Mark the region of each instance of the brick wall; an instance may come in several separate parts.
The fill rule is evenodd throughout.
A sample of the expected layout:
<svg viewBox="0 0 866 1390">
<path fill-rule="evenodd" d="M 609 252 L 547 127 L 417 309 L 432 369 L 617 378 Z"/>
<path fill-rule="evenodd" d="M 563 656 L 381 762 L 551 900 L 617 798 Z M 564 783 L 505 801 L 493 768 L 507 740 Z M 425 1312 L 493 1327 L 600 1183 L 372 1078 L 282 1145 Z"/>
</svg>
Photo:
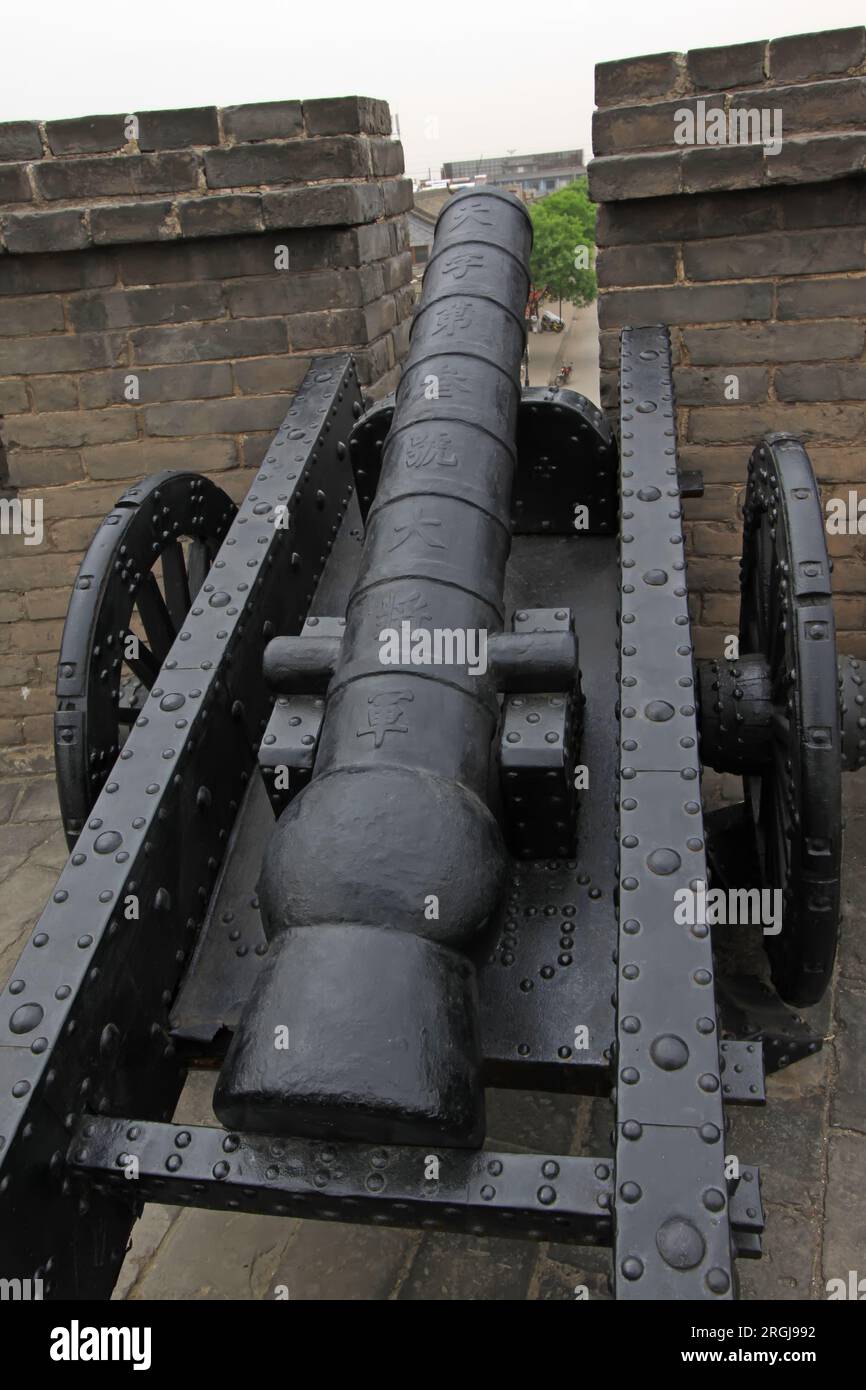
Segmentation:
<svg viewBox="0 0 866 1390">
<path fill-rule="evenodd" d="M 598 221 L 599 309 L 603 403 L 616 409 L 619 327 L 662 321 L 672 325 L 681 468 L 701 467 L 707 484 L 704 499 L 685 501 L 698 655 L 719 655 L 723 636 L 737 630 L 740 506 L 749 452 L 765 430 L 786 430 L 803 436 L 826 496 L 847 496 L 850 487 L 866 498 L 866 34 L 862 27 L 721 48 L 653 55 L 597 66 L 591 194 L 602 206 Z M 829 536 L 840 649 L 866 656 L 866 535 Z M 706 110 L 782 112 L 782 151 L 768 155 L 760 145 L 678 145 L 675 130 L 688 134 L 682 111 L 699 118 L 699 100 Z M 737 377 L 738 399 L 726 398 L 730 376 Z"/>
<path fill-rule="evenodd" d="M 352 349 L 362 382 L 373 397 L 393 389 L 406 348 L 413 295 L 405 213 L 413 197 L 385 102 L 351 98 L 156 112 L 0 125 L 0 497 L 43 498 L 44 540 L 32 546 L 19 535 L 0 534 L 0 744 L 8 749 L 50 741 L 56 659 L 72 578 L 98 522 L 129 482 L 167 467 L 212 472 L 237 500 L 243 494 L 314 355 Z"/>
</svg>

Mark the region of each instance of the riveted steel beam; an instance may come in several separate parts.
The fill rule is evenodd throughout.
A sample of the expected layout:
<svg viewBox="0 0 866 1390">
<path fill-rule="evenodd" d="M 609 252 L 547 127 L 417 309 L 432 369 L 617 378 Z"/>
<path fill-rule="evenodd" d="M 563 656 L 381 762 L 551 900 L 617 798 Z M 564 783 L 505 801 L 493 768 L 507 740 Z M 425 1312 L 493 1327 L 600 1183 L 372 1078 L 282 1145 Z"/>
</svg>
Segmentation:
<svg viewBox="0 0 866 1390">
<path fill-rule="evenodd" d="M 617 1025 L 615 1269 L 617 1296 L 624 1299 L 723 1299 L 732 1297 L 732 1260 L 724 1161 L 724 1126 L 711 945 L 708 926 L 678 923 L 676 894 L 706 880 L 692 646 L 688 614 L 669 335 L 664 327 L 623 330 L 621 435 L 622 569 L 620 690 L 621 754 L 619 774 L 620 854 Z"/>
<path fill-rule="evenodd" d="M 46 1297 L 108 1297 L 123 1259 L 133 1210 L 114 1195 L 73 1193 L 63 1164 L 69 1137 L 83 1111 L 134 1113 L 146 1120 L 165 1120 L 172 1112 L 185 1075 L 169 1032 L 169 1008 L 195 943 L 247 783 L 270 702 L 260 674 L 264 645 L 277 630 L 299 631 L 351 492 L 344 441 L 361 403 L 352 359 L 343 355 L 320 359 L 304 380 L 163 667 L 0 999 L 0 1269 L 5 1277 L 41 1277 Z"/>
<path fill-rule="evenodd" d="M 109 1194 L 126 1203 L 143 1200 L 216 1209 L 460 1232 L 607 1245 L 611 1236 L 612 1167 L 609 1161 L 569 1156 L 336 1143 L 229 1132 L 222 1129 L 95 1117 L 81 1120 L 69 1146 L 69 1166 L 77 1190 Z"/>
</svg>

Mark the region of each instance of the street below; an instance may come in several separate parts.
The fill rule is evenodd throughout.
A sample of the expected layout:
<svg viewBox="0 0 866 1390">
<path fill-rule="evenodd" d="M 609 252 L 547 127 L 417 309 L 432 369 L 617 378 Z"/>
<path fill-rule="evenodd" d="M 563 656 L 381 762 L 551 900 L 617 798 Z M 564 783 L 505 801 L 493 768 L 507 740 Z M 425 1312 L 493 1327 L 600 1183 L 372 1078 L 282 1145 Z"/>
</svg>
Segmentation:
<svg viewBox="0 0 866 1390">
<path fill-rule="evenodd" d="M 598 329 L 597 308 L 596 303 L 580 308 L 564 302 L 561 311 L 566 326 L 561 333 L 548 332 L 528 333 L 530 386 L 546 386 L 551 384 L 562 364 L 571 362 L 573 369 L 567 386 L 588 397 L 595 405 L 599 405 Z M 547 306 L 558 312 L 558 301 Z"/>
</svg>

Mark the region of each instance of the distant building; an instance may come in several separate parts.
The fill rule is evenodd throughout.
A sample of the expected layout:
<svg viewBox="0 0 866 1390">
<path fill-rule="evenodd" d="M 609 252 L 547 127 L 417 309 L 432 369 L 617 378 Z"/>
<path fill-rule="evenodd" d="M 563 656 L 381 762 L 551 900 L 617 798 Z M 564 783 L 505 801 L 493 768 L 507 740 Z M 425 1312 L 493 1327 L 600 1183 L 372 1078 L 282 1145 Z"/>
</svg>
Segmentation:
<svg viewBox="0 0 866 1390">
<path fill-rule="evenodd" d="M 574 181 L 586 174 L 582 149 L 448 162 L 442 165 L 442 179 L 451 182 L 484 178 L 486 184 L 515 190 L 527 200 L 545 195 Z"/>
</svg>

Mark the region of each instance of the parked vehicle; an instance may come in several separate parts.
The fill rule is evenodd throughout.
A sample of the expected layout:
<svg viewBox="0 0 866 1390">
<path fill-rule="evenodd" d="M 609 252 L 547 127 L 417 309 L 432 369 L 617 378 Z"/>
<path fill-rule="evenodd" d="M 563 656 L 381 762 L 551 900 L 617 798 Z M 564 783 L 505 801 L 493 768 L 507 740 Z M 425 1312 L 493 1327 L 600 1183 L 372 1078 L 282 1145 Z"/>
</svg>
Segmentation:
<svg viewBox="0 0 866 1390">
<path fill-rule="evenodd" d="M 546 308 L 541 315 L 541 331 L 563 332 L 564 327 L 564 320 L 558 315 Z"/>
</svg>

